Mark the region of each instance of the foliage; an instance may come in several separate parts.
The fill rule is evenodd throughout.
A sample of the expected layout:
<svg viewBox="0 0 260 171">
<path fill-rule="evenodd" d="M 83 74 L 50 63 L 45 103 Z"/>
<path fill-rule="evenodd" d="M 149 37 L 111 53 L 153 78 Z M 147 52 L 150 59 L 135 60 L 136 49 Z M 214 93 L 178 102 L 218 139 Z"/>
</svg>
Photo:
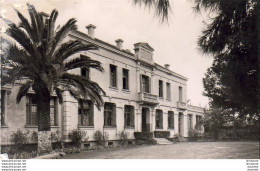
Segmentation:
<svg viewBox="0 0 260 171">
<path fill-rule="evenodd" d="M 154 131 L 154 136 L 157 138 L 168 138 L 170 136 L 170 132 L 168 131 Z"/>
<path fill-rule="evenodd" d="M 153 133 L 151 132 L 134 132 L 134 137 L 139 140 L 146 140 L 153 139 Z"/>
<path fill-rule="evenodd" d="M 120 141 L 121 146 L 122 145 L 126 145 L 128 141 L 129 137 L 129 132 L 125 131 L 122 131 L 118 133 L 118 134 Z"/>
<path fill-rule="evenodd" d="M 103 133 L 99 130 L 95 132 L 93 136 L 93 137 L 96 142 L 98 146 L 105 146 L 105 144 L 109 138 L 109 134 L 106 132 Z"/>
<path fill-rule="evenodd" d="M 209 97 L 211 104 L 226 110 L 232 110 L 242 115 L 248 115 L 259 118 L 258 91 L 257 73 L 259 61 L 258 60 L 259 55 L 258 44 L 259 38 L 257 35 L 257 16 L 257 9 L 259 9 L 260 1 L 256 0 L 218 0 L 214 1 L 210 0 L 196 0 L 196 8 L 198 11 L 203 9 L 210 12 L 210 22 L 207 23 L 199 39 L 198 44 L 203 53 L 213 55 L 214 59 L 212 66 L 208 69 L 204 79 L 203 78 L 204 88 L 204 94 Z"/>
<path fill-rule="evenodd" d="M 14 145 L 15 151 L 18 151 L 19 152 L 23 150 L 23 146 L 27 143 L 29 142 L 29 131 L 27 130 L 28 131 L 23 131 L 19 129 L 20 130 L 16 130 L 18 131 L 12 133 L 11 135 L 11 139 L 10 140 L 13 145 Z"/>
<path fill-rule="evenodd" d="M 12 155 L 10 155 L 8 156 L 10 160 L 11 159 L 31 159 L 37 157 L 37 151 L 33 151 L 31 152 L 26 152 L 16 153 Z"/>
<path fill-rule="evenodd" d="M 72 141 L 72 143 L 78 147 L 80 147 L 80 146 L 82 142 L 86 142 L 87 141 L 89 137 L 87 136 L 87 132 L 76 129 L 75 129 L 71 131 L 70 130 L 69 137 Z"/>
<path fill-rule="evenodd" d="M 32 142 L 33 142 L 37 143 L 38 141 L 38 132 L 37 131 L 33 131 L 31 135 L 31 138 L 30 138 Z"/>
<path fill-rule="evenodd" d="M 150 8 L 154 8 L 155 12 L 155 15 L 159 18 L 161 22 L 168 22 L 169 14 L 170 10 L 171 12 L 171 7 L 170 0 L 133 0 L 133 3 L 136 5 L 142 6 L 142 5 L 149 8 L 150 10 Z"/>
<path fill-rule="evenodd" d="M 4 84 L 14 84 L 16 80 L 23 80 L 23 84 L 19 89 L 16 100 L 19 103 L 23 96 L 25 96 L 31 87 L 35 92 L 37 107 L 37 111 L 39 120 L 38 127 L 38 131 L 50 131 L 50 95 L 55 91 L 60 103 L 63 101 L 62 94 L 64 91 L 68 91 L 71 95 L 73 97 L 81 102 L 82 99 L 89 98 L 96 104 L 98 108 L 103 104 L 101 94 L 105 92 L 102 89 L 97 83 L 90 80 L 85 77 L 68 72 L 68 71 L 79 68 L 93 68 L 103 72 L 103 69 L 100 62 L 96 61 L 85 55 L 79 55 L 80 51 L 97 50 L 97 47 L 91 44 L 85 44 L 78 40 L 69 40 L 68 35 L 73 31 L 77 30 L 76 20 L 72 18 L 65 23 L 65 25 L 56 28 L 55 24 L 58 14 L 58 10 L 53 10 L 49 16 L 45 14 L 37 11 L 33 5 L 27 4 L 30 18 L 30 21 L 16 9 L 15 10 L 21 22 L 18 25 L 11 22 L 7 30 L 7 34 L 15 40 L 17 44 L 13 44 L 10 46 L 8 55 L 6 61 L 9 65 L 6 76 L 2 79 Z M 73 58 L 70 57 L 74 54 Z"/>
<path fill-rule="evenodd" d="M 80 151 L 80 148 L 76 147 L 72 147 L 68 148 L 64 148 L 63 151 L 63 152 L 67 154 L 80 153 L 81 149 Z"/>
<path fill-rule="evenodd" d="M 51 135 L 51 141 L 54 142 L 60 142 L 61 141 L 61 137 L 59 129 L 58 131 L 57 129 L 54 133 L 52 130 Z"/>
</svg>

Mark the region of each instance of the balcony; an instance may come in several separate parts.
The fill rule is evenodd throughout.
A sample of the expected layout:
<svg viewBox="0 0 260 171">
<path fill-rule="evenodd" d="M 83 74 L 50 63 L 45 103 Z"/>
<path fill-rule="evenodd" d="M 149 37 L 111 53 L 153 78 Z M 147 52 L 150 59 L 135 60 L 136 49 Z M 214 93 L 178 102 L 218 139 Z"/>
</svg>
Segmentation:
<svg viewBox="0 0 260 171">
<path fill-rule="evenodd" d="M 185 110 L 187 109 L 187 104 L 188 103 L 184 102 L 177 101 L 177 108 L 179 108 Z"/>
<path fill-rule="evenodd" d="M 158 97 L 157 95 L 153 95 L 149 93 L 144 92 L 140 92 L 138 93 L 139 95 L 139 102 L 143 103 L 144 104 L 157 105 L 158 103 Z"/>
</svg>

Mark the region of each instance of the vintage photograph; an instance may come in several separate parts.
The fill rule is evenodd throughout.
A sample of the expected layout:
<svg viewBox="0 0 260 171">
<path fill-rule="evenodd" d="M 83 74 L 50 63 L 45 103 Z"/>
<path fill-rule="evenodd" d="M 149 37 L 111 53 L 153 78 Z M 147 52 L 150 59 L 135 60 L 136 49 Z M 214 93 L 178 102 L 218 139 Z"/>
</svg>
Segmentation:
<svg viewBox="0 0 260 171">
<path fill-rule="evenodd" d="M 259 159 L 259 138 L 260 134 L 259 121 L 259 67 L 260 4 L 259 0 L 0 0 L 1 60 L 1 107 L 0 146 L 2 159 Z"/>
</svg>

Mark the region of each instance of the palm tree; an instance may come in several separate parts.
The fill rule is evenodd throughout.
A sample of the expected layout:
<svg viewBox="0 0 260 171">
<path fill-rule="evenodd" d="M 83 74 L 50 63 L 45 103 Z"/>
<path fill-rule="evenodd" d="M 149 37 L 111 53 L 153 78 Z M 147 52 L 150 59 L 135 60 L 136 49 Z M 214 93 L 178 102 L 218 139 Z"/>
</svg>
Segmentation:
<svg viewBox="0 0 260 171">
<path fill-rule="evenodd" d="M 14 84 L 16 80 L 20 80 L 24 83 L 20 88 L 17 97 L 17 104 L 27 93 L 31 87 L 35 91 L 35 95 L 37 100 L 38 126 L 38 153 L 47 152 L 51 150 L 51 143 L 45 139 L 50 139 L 50 101 L 52 93 L 56 93 L 60 103 L 63 101 L 62 92 L 67 91 L 76 99 L 81 103 L 83 99 L 90 98 L 98 108 L 103 105 L 102 94 L 105 93 L 97 83 L 90 80 L 85 77 L 68 72 L 74 69 L 81 68 L 93 68 L 103 72 L 103 69 L 100 62 L 93 60 L 89 57 L 84 55 L 76 56 L 80 51 L 97 50 L 96 46 L 89 44 L 85 44 L 77 40 L 67 40 L 68 34 L 77 29 L 76 23 L 76 19 L 69 19 L 63 27 L 55 28 L 55 24 L 58 14 L 57 10 L 53 10 L 49 16 L 41 12 L 37 12 L 33 5 L 27 4 L 30 17 L 30 23 L 17 9 L 16 11 L 21 22 L 17 25 L 13 23 L 10 24 L 6 33 L 13 38 L 19 45 L 11 45 L 7 59 L 9 62 L 9 69 L 5 78 L 3 78 L 4 83 Z"/>
<path fill-rule="evenodd" d="M 161 22 L 168 22 L 169 17 L 169 13 L 171 10 L 171 5 L 170 0 L 133 0 L 134 5 L 137 5 L 146 7 L 150 9 L 150 8 L 154 8 L 155 12 L 155 15 L 159 18 Z"/>
</svg>

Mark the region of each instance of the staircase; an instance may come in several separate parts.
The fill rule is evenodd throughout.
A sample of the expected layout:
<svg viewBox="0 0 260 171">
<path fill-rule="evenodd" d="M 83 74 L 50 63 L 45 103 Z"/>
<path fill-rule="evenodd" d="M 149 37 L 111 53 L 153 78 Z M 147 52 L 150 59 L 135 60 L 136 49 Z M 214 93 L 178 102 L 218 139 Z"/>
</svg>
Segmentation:
<svg viewBox="0 0 260 171">
<path fill-rule="evenodd" d="M 170 141 L 165 138 L 154 138 L 157 142 L 157 144 L 162 145 L 167 145 L 172 144 L 174 143 Z"/>
</svg>

